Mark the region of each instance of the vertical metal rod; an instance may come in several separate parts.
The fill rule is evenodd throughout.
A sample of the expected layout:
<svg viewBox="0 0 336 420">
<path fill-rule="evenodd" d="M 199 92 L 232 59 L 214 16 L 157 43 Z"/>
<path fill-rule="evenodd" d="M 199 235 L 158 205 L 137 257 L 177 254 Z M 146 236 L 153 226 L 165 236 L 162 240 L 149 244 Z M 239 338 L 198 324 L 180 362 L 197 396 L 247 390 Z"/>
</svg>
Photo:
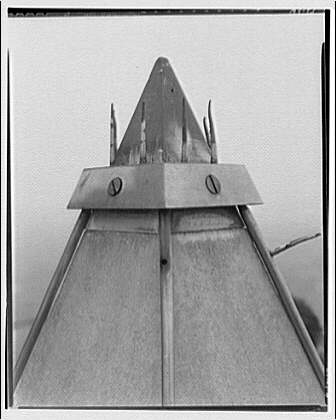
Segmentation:
<svg viewBox="0 0 336 420">
<path fill-rule="evenodd" d="M 171 217 L 171 210 L 161 210 L 159 214 L 160 256 L 160 280 L 161 302 L 161 330 L 162 352 L 162 403 L 164 407 L 173 406 L 175 401 L 174 390 L 174 355 L 173 332 L 173 279 L 171 261 L 172 263 Z"/>
<path fill-rule="evenodd" d="M 207 125 L 207 121 L 205 116 L 203 119 L 203 125 L 206 138 L 207 143 L 210 149 L 211 152 L 211 140 L 209 130 Z"/>
<path fill-rule="evenodd" d="M 238 206 L 240 213 L 245 224 L 258 250 L 278 292 L 281 300 L 289 318 L 294 327 L 304 349 L 322 387 L 324 390 L 324 370 L 323 365 L 304 323 L 298 311 L 291 293 L 279 270 L 278 269 L 274 260 L 270 255 L 268 248 L 262 237 L 261 233 L 253 216 L 247 206 Z"/>
<path fill-rule="evenodd" d="M 140 164 L 145 163 L 146 163 L 146 129 L 145 110 L 145 102 L 142 102 L 141 122 L 141 128 L 140 147 Z"/>
<path fill-rule="evenodd" d="M 209 100 L 208 107 L 208 114 L 210 130 L 211 150 L 211 163 L 217 163 L 218 161 L 217 154 L 216 137 L 215 132 L 212 115 L 211 108 L 211 100 Z"/>
<path fill-rule="evenodd" d="M 185 102 L 185 98 L 183 98 L 182 103 L 182 156 L 181 161 L 184 162 L 188 162 L 188 149 L 187 128 L 186 115 Z"/>
<path fill-rule="evenodd" d="M 6 255 L 6 286 L 7 290 L 6 295 L 6 349 L 5 347 L 6 355 L 6 407 L 11 407 L 13 404 L 13 316 L 12 293 L 12 233 L 11 202 L 11 122 L 11 75 L 10 54 L 8 49 L 7 54 L 7 181 L 7 203 L 6 238 L 7 242 Z"/>
<path fill-rule="evenodd" d="M 110 166 L 113 165 L 116 157 L 117 147 L 117 127 L 116 123 L 115 114 L 113 103 L 111 104 L 110 119 Z"/>
</svg>

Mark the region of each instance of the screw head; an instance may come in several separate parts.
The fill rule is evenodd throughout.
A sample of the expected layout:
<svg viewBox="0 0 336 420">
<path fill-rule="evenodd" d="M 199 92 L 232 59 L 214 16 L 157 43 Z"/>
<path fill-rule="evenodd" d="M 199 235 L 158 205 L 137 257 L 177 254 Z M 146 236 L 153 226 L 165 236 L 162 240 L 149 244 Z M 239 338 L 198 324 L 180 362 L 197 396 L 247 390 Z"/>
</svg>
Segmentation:
<svg viewBox="0 0 336 420">
<path fill-rule="evenodd" d="M 206 177 L 205 182 L 207 188 L 210 193 L 215 195 L 220 193 L 221 187 L 221 185 L 217 177 L 211 174 Z"/>
<path fill-rule="evenodd" d="M 119 177 L 114 177 L 116 178 L 112 179 L 108 186 L 108 192 L 111 196 L 115 196 L 119 194 L 122 188 L 122 179 Z"/>
</svg>

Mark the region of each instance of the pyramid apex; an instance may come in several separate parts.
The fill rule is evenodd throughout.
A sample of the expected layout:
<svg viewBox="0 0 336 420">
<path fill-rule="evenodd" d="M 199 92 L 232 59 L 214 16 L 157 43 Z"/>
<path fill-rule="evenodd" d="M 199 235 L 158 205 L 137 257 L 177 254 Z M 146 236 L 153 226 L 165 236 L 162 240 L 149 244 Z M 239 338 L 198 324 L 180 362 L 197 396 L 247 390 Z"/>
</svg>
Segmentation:
<svg viewBox="0 0 336 420">
<path fill-rule="evenodd" d="M 164 67 L 169 66 L 170 66 L 170 64 L 168 58 L 164 57 L 160 56 L 162 57 L 158 57 L 156 61 L 154 66 Z"/>
<path fill-rule="evenodd" d="M 168 162 L 175 163 L 185 161 L 182 155 L 187 157 L 187 162 L 198 162 L 209 163 L 210 159 L 209 147 L 207 143 L 173 69 L 166 57 L 158 57 L 134 112 L 116 155 L 114 165 L 125 165 L 141 163 Z"/>
</svg>

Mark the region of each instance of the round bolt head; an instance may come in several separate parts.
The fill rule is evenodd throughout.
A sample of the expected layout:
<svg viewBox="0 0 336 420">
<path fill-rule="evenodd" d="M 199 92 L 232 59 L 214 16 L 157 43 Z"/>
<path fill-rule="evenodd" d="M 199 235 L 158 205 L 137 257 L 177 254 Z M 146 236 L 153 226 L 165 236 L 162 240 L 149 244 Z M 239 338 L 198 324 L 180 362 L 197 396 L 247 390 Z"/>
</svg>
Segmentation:
<svg viewBox="0 0 336 420">
<path fill-rule="evenodd" d="M 108 192 L 111 196 L 115 196 L 119 194 L 122 188 L 122 179 L 119 177 L 115 177 L 117 178 L 112 179 L 108 186 Z"/>
<path fill-rule="evenodd" d="M 211 174 L 206 177 L 205 182 L 207 188 L 210 193 L 215 195 L 220 193 L 221 187 L 220 183 L 218 179 L 218 178 Z"/>
</svg>

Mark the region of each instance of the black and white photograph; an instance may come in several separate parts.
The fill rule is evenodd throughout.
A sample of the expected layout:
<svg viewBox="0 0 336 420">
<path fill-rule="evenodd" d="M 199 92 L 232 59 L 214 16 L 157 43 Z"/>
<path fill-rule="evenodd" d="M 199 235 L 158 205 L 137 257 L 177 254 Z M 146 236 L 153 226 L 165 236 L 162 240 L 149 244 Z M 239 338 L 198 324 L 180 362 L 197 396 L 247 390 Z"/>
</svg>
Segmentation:
<svg viewBox="0 0 336 420">
<path fill-rule="evenodd" d="M 147 418 L 170 415 L 174 418 L 228 418 L 250 414 L 251 418 L 278 418 L 286 413 L 290 418 L 332 419 L 335 413 L 334 352 L 334 151 L 334 5 L 329 1 L 239 2 L 147 3 L 94 2 L 6 2 L 2 7 L 2 135 L 1 139 L 2 201 L 2 414 L 3 418 Z"/>
</svg>

